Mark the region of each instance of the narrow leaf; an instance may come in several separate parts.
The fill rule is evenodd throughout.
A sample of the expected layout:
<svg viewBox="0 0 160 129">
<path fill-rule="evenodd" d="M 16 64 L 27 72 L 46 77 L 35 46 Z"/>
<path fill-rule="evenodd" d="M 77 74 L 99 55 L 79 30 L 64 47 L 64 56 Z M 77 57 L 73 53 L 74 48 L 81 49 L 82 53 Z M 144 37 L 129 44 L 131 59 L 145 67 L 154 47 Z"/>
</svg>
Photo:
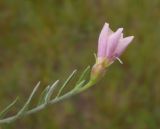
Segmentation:
<svg viewBox="0 0 160 129">
<path fill-rule="evenodd" d="M 77 90 L 83 86 L 86 81 L 84 80 L 82 81 L 78 84 L 77 84 L 73 90 Z"/>
<path fill-rule="evenodd" d="M 27 101 L 22 108 L 17 114 L 17 118 L 18 117 L 22 115 L 23 115 L 23 114 L 27 109 L 35 93 L 38 89 L 40 84 L 40 83 L 39 81 L 33 90 Z"/>
<path fill-rule="evenodd" d="M 14 106 L 18 99 L 18 97 L 10 104 L 1 112 L 0 113 L 0 118 L 2 118 L 8 113 L 10 109 Z"/>
<path fill-rule="evenodd" d="M 56 87 L 59 81 L 58 79 L 49 89 L 45 97 L 45 103 L 48 103 L 50 100 L 54 90 Z"/>
<path fill-rule="evenodd" d="M 44 104 L 45 103 L 45 99 L 46 95 L 48 92 L 50 88 L 50 86 L 47 86 L 42 92 L 40 96 L 40 98 L 38 104 L 39 105 Z"/>
<path fill-rule="evenodd" d="M 59 97 L 64 88 L 69 82 L 75 74 L 77 71 L 78 70 L 74 70 L 67 79 L 62 86 L 59 91 L 56 97 L 57 99 Z"/>
<path fill-rule="evenodd" d="M 79 81 L 78 79 L 77 84 L 79 84 L 82 80 L 86 79 L 87 76 L 89 72 L 90 68 L 90 66 L 88 66 L 83 72 L 79 78 Z"/>
</svg>

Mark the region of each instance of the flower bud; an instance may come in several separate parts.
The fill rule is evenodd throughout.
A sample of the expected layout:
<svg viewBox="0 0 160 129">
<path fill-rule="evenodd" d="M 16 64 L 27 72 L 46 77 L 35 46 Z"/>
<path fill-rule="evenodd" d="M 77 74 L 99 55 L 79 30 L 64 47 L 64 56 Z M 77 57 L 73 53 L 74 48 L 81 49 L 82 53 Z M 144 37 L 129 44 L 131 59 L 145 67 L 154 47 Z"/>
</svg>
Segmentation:
<svg viewBox="0 0 160 129">
<path fill-rule="evenodd" d="M 91 80 L 95 82 L 97 81 L 104 76 L 105 73 L 108 66 L 109 66 L 116 60 L 120 61 L 121 64 L 122 62 L 119 58 L 120 56 L 129 44 L 130 44 L 134 37 L 133 36 L 125 37 L 124 39 L 123 34 L 123 28 L 118 28 L 116 32 L 113 32 L 110 28 L 108 23 L 105 23 L 100 34 L 98 42 L 98 50 L 96 60 L 96 62 L 93 67 L 91 73 Z"/>
</svg>

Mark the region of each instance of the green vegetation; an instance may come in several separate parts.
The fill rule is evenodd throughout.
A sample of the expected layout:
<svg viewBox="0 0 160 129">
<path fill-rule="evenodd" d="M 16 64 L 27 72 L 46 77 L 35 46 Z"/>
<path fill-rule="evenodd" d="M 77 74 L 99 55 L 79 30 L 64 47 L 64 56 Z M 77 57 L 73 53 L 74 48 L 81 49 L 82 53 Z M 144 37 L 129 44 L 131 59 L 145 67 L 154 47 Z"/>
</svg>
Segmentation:
<svg viewBox="0 0 160 129">
<path fill-rule="evenodd" d="M 38 0 L 1 0 L 0 3 L 0 89 L 0 110 L 2 110 L 18 96 L 20 98 L 18 103 L 10 114 L 14 114 L 21 106 L 28 96 L 37 82 L 41 80 L 41 90 L 58 78 L 63 81 L 75 68 L 80 72 L 89 65 L 94 64 L 94 58 L 93 54 L 96 50 L 98 37 L 104 22 L 109 22 L 114 31 L 117 27 L 124 27 L 125 36 L 130 35 L 134 35 L 135 39 L 125 52 L 121 58 L 125 64 L 122 65 L 116 62 L 112 65 L 103 80 L 89 90 L 66 101 L 50 107 L 38 113 L 17 121 L 9 125 L 2 125 L 1 129 L 156 129 L 160 128 L 160 64 L 160 1 L 158 0 Z M 33 106 L 37 101 L 35 97 Z M 71 82 L 68 89 L 72 86 Z"/>
</svg>

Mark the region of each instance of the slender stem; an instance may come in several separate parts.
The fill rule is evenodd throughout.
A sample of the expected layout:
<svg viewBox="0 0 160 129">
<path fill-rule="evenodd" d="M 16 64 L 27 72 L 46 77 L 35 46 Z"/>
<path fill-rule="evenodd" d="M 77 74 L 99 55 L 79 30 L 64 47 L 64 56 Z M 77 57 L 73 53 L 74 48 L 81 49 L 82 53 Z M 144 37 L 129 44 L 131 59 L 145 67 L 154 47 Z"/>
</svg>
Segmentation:
<svg viewBox="0 0 160 129">
<path fill-rule="evenodd" d="M 56 98 L 48 102 L 50 103 L 46 104 L 42 104 L 41 106 L 37 107 L 36 107 L 32 109 L 27 112 L 26 112 L 25 116 L 26 115 L 32 114 L 41 110 L 47 107 L 48 106 L 56 103 L 68 98 L 76 94 L 77 93 L 74 93 L 71 91 L 62 96 L 58 98 Z"/>
<path fill-rule="evenodd" d="M 10 123 L 24 116 L 32 114 L 41 110 L 47 107 L 48 106 L 56 103 L 66 99 L 70 97 L 83 91 L 84 91 L 90 87 L 95 84 L 95 81 L 90 80 L 88 83 L 81 88 L 77 90 L 78 89 L 74 89 L 63 95 L 59 97 L 52 100 L 45 104 L 43 104 L 34 108 L 30 110 L 25 112 L 25 113 L 20 116 L 14 115 L 16 116 L 13 116 L 0 120 L 0 124 L 9 123 Z"/>
<path fill-rule="evenodd" d="M 42 105 L 33 109 L 32 109 L 27 112 L 26 111 L 26 115 L 33 114 L 33 113 L 41 110 L 45 108 L 46 106 L 51 105 L 66 99 L 74 95 L 86 90 L 90 87 L 95 84 L 94 81 L 89 81 L 88 83 L 79 90 L 76 92 L 75 93 L 74 89 L 69 92 L 58 98 L 52 99 L 54 100 L 49 101 L 48 105 Z"/>
<path fill-rule="evenodd" d="M 96 83 L 94 80 L 90 80 L 87 84 L 80 89 L 79 92 L 82 92 L 86 90 L 92 86 Z"/>
</svg>

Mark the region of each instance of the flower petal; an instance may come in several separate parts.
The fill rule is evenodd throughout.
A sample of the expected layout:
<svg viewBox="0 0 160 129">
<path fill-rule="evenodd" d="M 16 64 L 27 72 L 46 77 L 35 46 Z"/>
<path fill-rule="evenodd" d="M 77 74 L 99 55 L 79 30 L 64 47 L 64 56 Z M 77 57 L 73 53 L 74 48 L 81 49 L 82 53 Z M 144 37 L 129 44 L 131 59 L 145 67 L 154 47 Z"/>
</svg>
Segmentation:
<svg viewBox="0 0 160 129">
<path fill-rule="evenodd" d="M 114 33 L 109 27 L 108 32 L 108 36 L 109 36 Z"/>
<path fill-rule="evenodd" d="M 124 37 L 121 41 L 120 39 L 120 42 L 115 50 L 114 54 L 118 57 L 121 55 L 126 48 L 131 42 L 133 40 L 134 36 L 130 36 L 125 38 Z"/>
<path fill-rule="evenodd" d="M 98 57 L 105 57 L 106 49 L 107 45 L 107 41 L 109 32 L 109 24 L 107 23 L 105 23 L 100 34 L 98 44 Z"/>
<path fill-rule="evenodd" d="M 106 53 L 106 55 L 108 58 L 112 57 L 117 46 L 122 35 L 123 28 L 119 28 L 118 30 L 109 37 L 108 42 Z"/>
</svg>

